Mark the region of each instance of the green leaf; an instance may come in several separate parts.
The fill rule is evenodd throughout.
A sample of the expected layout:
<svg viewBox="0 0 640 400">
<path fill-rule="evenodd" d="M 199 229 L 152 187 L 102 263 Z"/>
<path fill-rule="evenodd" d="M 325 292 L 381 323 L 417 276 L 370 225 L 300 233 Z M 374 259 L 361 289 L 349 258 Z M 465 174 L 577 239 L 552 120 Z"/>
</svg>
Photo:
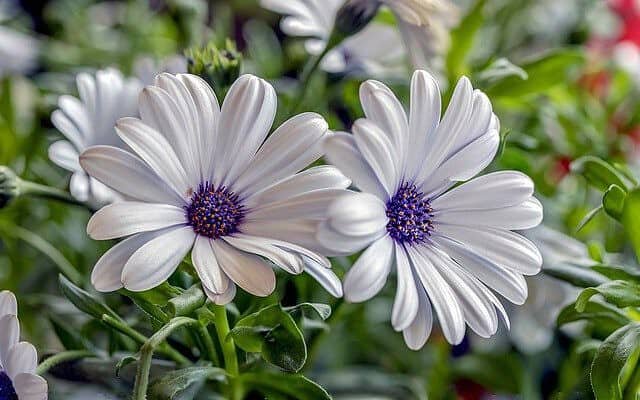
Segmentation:
<svg viewBox="0 0 640 400">
<path fill-rule="evenodd" d="M 637 259 L 640 260 L 640 188 L 636 188 L 627 195 L 622 215 L 622 222 L 628 237 L 636 254 Z"/>
<path fill-rule="evenodd" d="M 103 315 L 106 314 L 119 319 L 118 315 L 106 305 L 92 297 L 89 293 L 78 287 L 61 274 L 59 280 L 61 290 L 65 297 L 81 311 L 101 321 Z"/>
<path fill-rule="evenodd" d="M 589 301 L 582 308 L 583 311 L 578 311 L 574 303 L 569 304 L 562 309 L 557 318 L 557 324 L 560 326 L 572 322 L 584 320 L 592 323 L 603 331 L 612 332 L 621 327 L 629 323 L 629 319 L 625 314 L 615 307 L 605 303 Z"/>
<path fill-rule="evenodd" d="M 640 283 L 640 269 L 629 267 L 624 266 L 610 265 L 599 264 L 590 267 L 595 271 L 608 278 L 612 280 L 619 280 L 632 281 Z"/>
<path fill-rule="evenodd" d="M 640 284 L 634 282 L 630 282 L 619 280 L 607 282 L 596 287 L 587 288 L 582 291 L 575 302 L 575 306 L 578 312 L 583 312 L 589 299 L 598 294 L 603 296 L 606 301 L 621 308 L 633 306 L 640 306 Z"/>
<path fill-rule="evenodd" d="M 626 193 L 624 189 L 617 185 L 613 184 L 605 191 L 602 202 L 603 207 L 607 214 L 613 218 L 619 221 L 621 220 L 624 208 Z"/>
<path fill-rule="evenodd" d="M 591 367 L 591 383 L 597 400 L 622 400 L 626 390 L 630 394 L 629 399 L 635 399 L 638 395 L 637 381 L 634 385 L 627 386 L 634 373 L 638 375 L 640 352 L 640 324 L 636 323 L 621 328 L 607 338 L 597 352 Z"/>
<path fill-rule="evenodd" d="M 252 387 L 265 394 L 274 393 L 283 395 L 287 398 L 298 400 L 331 400 L 331 396 L 318 384 L 299 374 L 280 374 L 268 372 L 262 372 L 260 373 L 246 373 L 241 375 L 241 379 L 248 387 Z"/>
<path fill-rule="evenodd" d="M 283 310 L 289 313 L 295 317 L 299 315 L 309 318 L 316 316 L 320 317 L 322 320 L 326 320 L 331 314 L 331 308 L 329 305 L 320 303 L 302 303 L 297 305 L 289 307 L 284 307 Z"/>
<path fill-rule="evenodd" d="M 264 308 L 239 320 L 230 333 L 239 347 L 248 352 L 259 352 L 266 361 L 287 371 L 297 372 L 303 367 L 307 357 L 307 351 L 304 336 L 289 313 L 283 310 L 279 303 Z"/>
<path fill-rule="evenodd" d="M 222 369 L 209 366 L 196 366 L 169 372 L 153 382 L 149 389 L 151 399 L 158 400 L 169 400 L 173 399 L 182 392 L 188 389 L 193 385 L 203 382 L 208 379 L 213 379 L 218 381 L 222 381 L 226 380 L 226 372 Z"/>
<path fill-rule="evenodd" d="M 514 64 L 505 58 L 499 58 L 491 63 L 490 65 L 475 76 L 475 80 L 482 82 L 486 85 L 491 84 L 506 78 L 513 77 L 517 77 L 523 80 L 528 80 L 528 75 L 526 71 L 520 67 Z"/>
<path fill-rule="evenodd" d="M 188 289 L 181 294 L 172 298 L 169 300 L 166 308 L 167 314 L 172 317 L 188 315 L 205 304 L 206 297 L 199 283 Z"/>
<path fill-rule="evenodd" d="M 552 264 L 546 265 L 543 271 L 545 274 L 572 284 L 572 285 L 580 287 L 590 287 L 599 285 L 607 281 L 605 277 L 587 267 L 565 263 L 561 263 L 557 264 Z"/>
<path fill-rule="evenodd" d="M 473 44 L 477 33 L 483 24 L 484 20 L 483 12 L 485 0 L 478 0 L 470 9 L 467 15 L 461 20 L 459 25 L 450 32 L 451 42 L 446 60 L 446 66 L 449 73 L 450 80 L 453 81 L 462 75 L 468 73 L 467 59 L 470 51 L 473 47 Z"/>
<path fill-rule="evenodd" d="M 525 63 L 521 63 L 521 68 L 527 74 L 528 79 L 524 80 L 519 76 L 513 75 L 499 81 L 486 89 L 488 97 L 509 97 L 511 98 L 539 94 L 559 84 L 566 82 L 567 74 L 570 69 L 583 62 L 584 56 L 582 51 L 575 49 L 561 49 L 559 50 L 551 51 L 530 61 Z"/>
<path fill-rule="evenodd" d="M 576 160 L 571 163 L 571 171 L 584 176 L 587 182 L 599 190 L 604 192 L 610 188 L 610 186 L 615 185 L 621 188 L 626 188 L 623 176 L 611 165 L 605 161 L 597 157 L 591 156 L 585 156 Z"/>
<path fill-rule="evenodd" d="M 78 330 L 70 326 L 67 321 L 62 321 L 61 318 L 55 315 L 50 315 L 49 318 L 57 338 L 66 350 L 83 350 L 88 348 L 86 340 L 80 335 Z"/>
<path fill-rule="evenodd" d="M 119 376 L 122 369 L 128 365 L 136 362 L 139 360 L 135 357 L 130 355 L 126 356 L 119 360 L 115 367 L 115 372 L 116 376 Z"/>
<path fill-rule="evenodd" d="M 581 231 L 592 219 L 596 217 L 599 212 L 603 210 L 603 206 L 601 205 L 597 207 L 588 212 L 580 221 L 577 226 L 576 229 L 577 232 Z"/>
</svg>

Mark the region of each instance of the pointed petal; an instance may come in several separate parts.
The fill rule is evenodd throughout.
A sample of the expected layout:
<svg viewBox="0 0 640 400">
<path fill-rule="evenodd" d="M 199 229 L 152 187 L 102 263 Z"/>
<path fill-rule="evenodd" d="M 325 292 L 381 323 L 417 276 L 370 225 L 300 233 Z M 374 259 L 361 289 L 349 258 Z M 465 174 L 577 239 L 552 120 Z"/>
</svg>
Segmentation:
<svg viewBox="0 0 640 400">
<path fill-rule="evenodd" d="M 394 253 L 394 241 L 387 235 L 373 242 L 362 254 L 347 273 L 344 278 L 344 287 L 345 299 L 350 302 L 362 302 L 368 300 L 376 295 L 382 288 L 386 282 L 390 271 Z"/>
<path fill-rule="evenodd" d="M 271 267 L 258 257 L 238 250 L 228 244 L 223 240 L 213 241 L 213 248 L 220 266 L 230 279 L 244 290 L 254 295 L 264 297 L 272 293 L 275 288 L 276 281 L 274 272 Z"/>
<path fill-rule="evenodd" d="M 192 252 L 192 262 L 204 286 L 210 291 L 217 294 L 221 294 L 227 291 L 229 284 L 229 279 L 219 266 L 216 255 L 214 251 L 213 240 L 199 234 L 196 239 Z"/>
<path fill-rule="evenodd" d="M 392 325 L 397 332 L 406 329 L 413 321 L 417 314 L 419 304 L 418 293 L 407 251 L 403 246 L 396 243 L 395 249 L 397 276 L 397 288 L 393 306 L 391 319 Z"/>
</svg>

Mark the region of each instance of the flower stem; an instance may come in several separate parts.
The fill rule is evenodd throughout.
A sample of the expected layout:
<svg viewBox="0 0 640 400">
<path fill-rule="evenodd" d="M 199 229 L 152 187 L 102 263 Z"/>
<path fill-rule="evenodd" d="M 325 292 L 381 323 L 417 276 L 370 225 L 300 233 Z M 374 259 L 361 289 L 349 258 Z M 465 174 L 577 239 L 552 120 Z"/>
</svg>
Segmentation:
<svg viewBox="0 0 640 400">
<path fill-rule="evenodd" d="M 289 116 L 295 114 L 301 107 L 307 93 L 310 81 L 322 60 L 333 47 L 334 46 L 327 45 L 324 50 L 320 54 L 309 59 L 309 60 L 305 66 L 300 77 L 300 82 L 290 108 Z"/>
<path fill-rule="evenodd" d="M 214 321 L 219 341 L 222 349 L 225 365 L 225 369 L 230 376 L 231 382 L 230 395 L 229 393 L 230 400 L 240 400 L 242 395 L 241 383 L 239 379 L 239 369 L 235 344 L 232 338 L 228 336 L 230 329 L 227 317 L 226 307 L 218 305 L 214 305 L 212 306 L 214 313 Z"/>
<path fill-rule="evenodd" d="M 34 182 L 24 180 L 20 180 L 19 185 L 20 193 L 63 202 L 84 207 L 88 207 L 86 204 L 77 200 L 73 197 L 67 191 Z"/>
<path fill-rule="evenodd" d="M 93 352 L 86 350 L 75 350 L 71 351 L 66 351 L 58 353 L 44 360 L 36 369 L 36 374 L 41 375 L 45 373 L 51 368 L 61 363 L 74 360 L 96 356 Z"/>
<path fill-rule="evenodd" d="M 220 366 L 220 361 L 212 338 L 207 327 L 207 325 L 201 322 L 198 326 L 198 332 L 204 345 L 207 354 L 207 358 L 212 361 L 216 365 Z"/>
</svg>

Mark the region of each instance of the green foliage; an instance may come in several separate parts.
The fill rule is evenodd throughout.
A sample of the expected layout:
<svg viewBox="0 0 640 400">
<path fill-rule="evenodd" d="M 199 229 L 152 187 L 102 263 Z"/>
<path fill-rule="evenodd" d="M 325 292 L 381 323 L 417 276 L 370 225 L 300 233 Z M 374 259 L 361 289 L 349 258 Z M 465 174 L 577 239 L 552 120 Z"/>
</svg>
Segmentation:
<svg viewBox="0 0 640 400">
<path fill-rule="evenodd" d="M 571 165 L 572 172 L 584 176 L 588 183 L 597 189 L 604 192 L 608 190 L 613 185 L 619 189 L 624 190 L 626 187 L 624 176 L 611 165 L 605 161 L 599 158 L 591 156 L 584 156 L 574 161 Z"/>
<path fill-rule="evenodd" d="M 185 391 L 194 386 L 202 383 L 206 380 L 212 380 L 223 381 L 227 378 L 224 369 L 207 366 L 195 366 L 169 372 L 151 383 L 149 390 L 150 398 L 154 400 L 168 400 L 177 399 L 180 394 Z"/>
<path fill-rule="evenodd" d="M 84 290 L 78 287 L 62 275 L 60 275 L 59 278 L 60 288 L 65 297 L 76 307 L 81 311 L 96 319 L 101 320 L 104 314 L 117 318 L 118 318 L 117 314 L 106 305 L 92 296 Z"/>
<path fill-rule="evenodd" d="M 288 400 L 330 400 L 331 396 L 321 387 L 316 383 L 299 374 L 287 374 L 265 373 L 258 374 L 252 373 L 246 373 L 242 375 L 242 380 L 248 387 L 252 387 L 259 391 L 269 398 Z"/>
<path fill-rule="evenodd" d="M 640 324 L 635 323 L 622 327 L 607 338 L 597 351 L 591 369 L 591 383 L 597 400 L 610 400 L 637 399 L 640 394 L 640 366 L 638 362 L 640 358 Z"/>
<path fill-rule="evenodd" d="M 621 280 L 614 280 L 595 287 L 587 288 L 582 291 L 575 302 L 575 307 L 578 312 L 583 312 L 590 298 L 597 294 L 602 295 L 606 301 L 618 307 L 622 308 L 631 306 L 640 307 L 640 284 Z"/>
<path fill-rule="evenodd" d="M 451 81 L 464 74 L 468 73 L 469 68 L 468 63 L 469 54 L 474 44 L 477 34 L 484 22 L 484 10 L 485 0 L 477 0 L 470 9 L 466 16 L 460 22 L 457 28 L 453 29 L 451 33 L 451 45 L 446 58 L 446 67 Z"/>
<path fill-rule="evenodd" d="M 622 214 L 622 221 L 630 241 L 636 254 L 637 259 L 640 260 L 640 189 L 634 189 L 627 196 Z"/>
</svg>

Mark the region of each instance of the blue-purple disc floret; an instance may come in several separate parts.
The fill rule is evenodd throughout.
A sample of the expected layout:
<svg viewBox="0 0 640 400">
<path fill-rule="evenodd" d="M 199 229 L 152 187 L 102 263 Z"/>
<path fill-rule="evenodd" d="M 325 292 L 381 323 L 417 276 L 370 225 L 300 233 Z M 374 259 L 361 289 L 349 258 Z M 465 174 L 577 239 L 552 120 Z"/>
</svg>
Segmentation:
<svg viewBox="0 0 640 400">
<path fill-rule="evenodd" d="M 204 182 L 199 185 L 198 189 L 192 196 L 189 205 L 185 206 L 188 222 L 196 234 L 202 235 L 210 238 L 215 239 L 238 232 L 238 228 L 244 217 L 245 213 L 244 207 L 241 203 L 238 195 L 234 193 L 224 186 L 216 188 L 209 182 Z"/>
<path fill-rule="evenodd" d="M 433 231 L 433 210 L 427 197 L 413 184 L 407 183 L 403 183 L 393 197 L 387 202 L 386 213 L 389 220 L 386 228 L 390 236 L 397 242 L 401 244 L 411 245 L 423 243 L 427 240 Z"/>
<path fill-rule="evenodd" d="M 0 400 L 19 400 L 14 387 L 10 378 L 4 371 L 0 370 Z"/>
</svg>

